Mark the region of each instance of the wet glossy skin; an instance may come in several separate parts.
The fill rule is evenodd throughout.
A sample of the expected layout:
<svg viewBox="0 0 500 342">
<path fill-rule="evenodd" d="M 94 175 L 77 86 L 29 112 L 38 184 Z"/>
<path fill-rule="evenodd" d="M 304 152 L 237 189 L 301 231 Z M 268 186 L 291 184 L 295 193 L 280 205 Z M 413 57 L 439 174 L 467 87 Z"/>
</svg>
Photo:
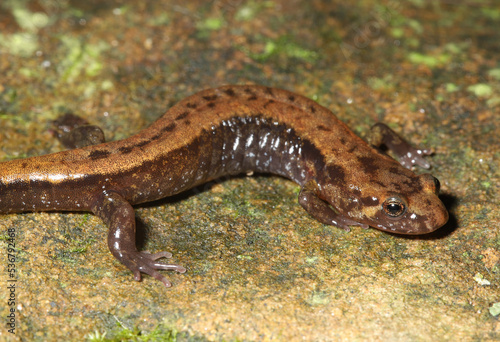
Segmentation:
<svg viewBox="0 0 500 342">
<path fill-rule="evenodd" d="M 155 259 L 169 257 L 169 253 L 149 254 L 137 251 L 135 244 L 135 219 L 132 205 L 166 197 L 222 176 L 252 171 L 271 173 L 287 177 L 300 185 L 299 203 L 318 221 L 344 228 L 355 225 L 404 234 L 426 234 L 446 224 L 449 215 L 438 197 L 439 183 L 430 175 L 417 176 L 407 168 L 416 165 L 429 167 L 423 156 L 429 151 L 414 149 L 383 124 L 375 125 L 369 141 L 374 146 L 386 145 L 398 155 L 405 167 L 356 136 L 327 109 L 304 97 L 287 91 L 257 86 L 227 86 L 201 92 L 185 99 L 173 107 L 147 129 L 128 139 L 71 150 L 49 155 L 0 163 L 0 213 L 11 213 L 29 211 L 92 211 L 110 226 L 108 245 L 114 256 L 133 271 L 138 281 L 142 271 L 160 280 L 167 286 L 171 285 L 156 269 L 168 269 L 185 272 L 181 266 L 160 264 Z"/>
</svg>

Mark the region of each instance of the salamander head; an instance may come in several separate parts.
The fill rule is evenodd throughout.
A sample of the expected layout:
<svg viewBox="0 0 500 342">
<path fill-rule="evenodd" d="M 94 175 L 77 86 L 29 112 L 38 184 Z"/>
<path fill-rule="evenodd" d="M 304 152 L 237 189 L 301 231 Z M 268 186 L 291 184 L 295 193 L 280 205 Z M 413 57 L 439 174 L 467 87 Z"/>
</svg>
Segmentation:
<svg viewBox="0 0 500 342">
<path fill-rule="evenodd" d="M 360 209 L 362 218 L 360 221 L 380 230 L 396 233 L 412 235 L 425 234 L 434 231 L 444 225 L 448 220 L 448 212 L 438 196 L 439 190 L 439 181 L 430 174 L 423 174 L 423 175 L 411 177 L 411 181 L 407 181 L 403 185 L 396 187 L 380 187 L 372 194 L 368 193 L 375 188 L 370 187 L 363 192 Z"/>
</svg>

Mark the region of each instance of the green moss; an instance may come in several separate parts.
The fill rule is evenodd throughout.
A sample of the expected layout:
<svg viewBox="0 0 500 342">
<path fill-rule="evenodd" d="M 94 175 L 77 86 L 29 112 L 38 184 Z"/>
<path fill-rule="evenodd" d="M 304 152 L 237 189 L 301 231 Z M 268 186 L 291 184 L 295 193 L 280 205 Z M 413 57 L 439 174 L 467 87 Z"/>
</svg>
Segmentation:
<svg viewBox="0 0 500 342">
<path fill-rule="evenodd" d="M 87 252 L 89 246 L 93 245 L 96 240 L 92 238 L 87 238 L 89 239 L 75 241 L 75 243 L 73 243 L 71 247 L 65 250 L 64 253 L 71 253 L 71 254 L 75 253 L 79 253 L 79 254 Z"/>
<path fill-rule="evenodd" d="M 319 56 L 317 52 L 307 49 L 292 41 L 291 36 L 282 36 L 275 40 L 267 40 L 265 43 L 264 50 L 259 53 L 253 53 L 244 48 L 241 48 L 247 55 L 256 61 L 261 62 L 265 62 L 276 57 L 294 58 L 300 60 L 311 63 L 317 60 Z"/>
<path fill-rule="evenodd" d="M 417 35 L 421 35 L 424 31 L 424 29 L 422 25 L 419 21 L 413 19 L 409 19 L 408 21 L 407 19 L 407 24 Z"/>
<path fill-rule="evenodd" d="M 477 83 L 479 84 L 472 85 L 468 87 L 467 88 L 468 91 L 479 97 L 489 97 L 492 95 L 493 91 L 492 87 L 490 85 L 482 83 Z"/>
<path fill-rule="evenodd" d="M 367 82 L 370 87 L 374 90 L 381 91 L 392 91 L 395 87 L 392 75 L 387 75 L 382 78 L 373 77 L 369 78 Z"/>
<path fill-rule="evenodd" d="M 488 75 L 493 78 L 497 80 L 500 80 L 500 68 L 494 68 L 496 69 L 492 69 L 488 71 Z"/>
<path fill-rule="evenodd" d="M 481 181 L 481 184 L 484 188 L 489 189 L 491 186 L 491 182 L 487 181 L 483 181 L 482 183 Z"/>
<path fill-rule="evenodd" d="M 445 88 L 448 93 L 450 93 L 455 92 L 459 90 L 459 86 L 455 85 L 457 84 L 451 83 L 446 83 Z"/>
<path fill-rule="evenodd" d="M 208 39 L 211 33 L 211 32 L 220 30 L 220 29 L 226 25 L 226 21 L 221 17 L 210 17 L 199 21 L 196 25 L 197 31 L 198 29 L 196 36 L 200 39 Z"/>
<path fill-rule="evenodd" d="M 404 29 L 400 27 L 395 27 L 393 28 L 392 28 L 390 32 L 391 32 L 392 37 L 396 38 L 400 38 L 404 37 L 405 33 Z"/>
<path fill-rule="evenodd" d="M 71 256 L 74 253 L 84 253 L 88 251 L 88 247 L 94 244 L 96 240 L 90 237 L 87 238 L 86 235 L 80 235 L 84 238 L 82 239 L 79 238 L 78 232 L 75 234 L 64 234 L 64 238 L 68 241 L 63 245 L 68 247 L 63 249 L 58 253 L 58 257 L 65 260 L 73 260 Z M 86 226 L 90 217 L 90 214 L 86 213 L 81 221 L 75 229 L 79 229 Z"/>
<path fill-rule="evenodd" d="M 493 97 L 489 99 L 486 102 L 489 108 L 490 107 L 494 107 L 500 105 L 500 97 Z"/>
<path fill-rule="evenodd" d="M 500 302 L 496 302 L 498 303 L 494 303 L 489 309 L 490 314 L 495 317 L 500 315 Z"/>
<path fill-rule="evenodd" d="M 39 46 L 36 34 L 26 33 L 16 33 L 11 35 L 6 35 L 0 34 L 0 47 L 10 54 L 18 56 L 27 57 L 32 56 Z"/>
<path fill-rule="evenodd" d="M 274 1 L 248 1 L 247 3 L 238 9 L 235 15 L 235 19 L 239 21 L 247 21 L 251 20 L 257 16 L 261 11 L 265 9 L 274 7 Z"/>
<path fill-rule="evenodd" d="M 500 19 L 500 9 L 498 8 L 488 8 L 482 7 L 481 10 L 482 14 L 488 18 L 493 20 L 497 20 Z"/>
<path fill-rule="evenodd" d="M 312 256 L 314 257 L 307 257 L 305 260 L 306 263 L 310 264 L 314 264 L 318 261 L 318 257 L 316 256 Z"/>
<path fill-rule="evenodd" d="M 1 3 L 0 6 L 11 13 L 19 27 L 23 30 L 27 32 L 34 33 L 54 22 L 55 18 L 49 17 L 46 13 L 42 12 L 33 12 L 29 10 L 29 6 L 27 6 L 27 1 L 23 0 L 6 0 Z"/>
<path fill-rule="evenodd" d="M 47 14 L 40 12 L 32 12 L 23 7 L 16 7 L 11 11 L 14 17 L 21 28 L 27 31 L 32 32 L 36 32 L 40 29 L 46 27 L 51 21 Z"/>
<path fill-rule="evenodd" d="M 218 30 L 224 26 L 225 22 L 222 18 L 212 17 L 210 17 L 200 21 L 196 24 L 197 29 L 203 31 L 207 30 L 210 31 Z"/>
<path fill-rule="evenodd" d="M 162 12 L 157 15 L 151 18 L 150 23 L 151 25 L 156 26 L 164 26 L 170 24 L 171 21 L 168 12 Z"/>
<path fill-rule="evenodd" d="M 101 334 L 100 332 L 96 331 L 87 335 L 86 338 L 87 341 L 98 342 L 107 342 L 130 341 L 141 342 L 160 341 L 173 342 L 177 341 L 178 331 L 171 329 L 166 329 L 160 326 L 148 333 L 141 330 L 137 328 L 130 329 L 126 328 L 119 324 L 120 329 L 113 332 L 112 331 L 113 337 L 106 338 L 107 332 Z"/>
<path fill-rule="evenodd" d="M 60 38 L 66 50 L 67 49 L 66 57 L 61 62 L 59 67 L 63 76 L 63 80 L 70 82 L 82 74 L 82 73 L 90 77 L 94 77 L 100 74 L 100 73 L 103 68 L 103 60 L 102 53 L 108 49 L 109 45 L 105 41 L 100 41 L 95 44 L 86 44 L 81 40 L 74 37 L 65 36 Z"/>
<path fill-rule="evenodd" d="M 489 280 L 485 279 L 483 275 L 479 273 L 476 273 L 473 279 L 480 285 L 483 286 L 491 285 L 491 282 Z"/>
<path fill-rule="evenodd" d="M 14 88 L 7 88 L 1 95 L 1 100 L 7 103 L 15 103 L 16 100 L 18 96 L 17 90 Z M 10 115 L 10 119 L 19 117 L 16 115 L 15 115 Z M 2 117 L 1 115 L 0 118 L 7 118 L 6 116 Z"/>
<path fill-rule="evenodd" d="M 330 301 L 330 297 L 326 292 L 322 291 L 313 291 L 307 300 L 307 303 L 312 306 L 319 306 L 328 304 Z"/>
<path fill-rule="evenodd" d="M 437 67 L 442 66 L 449 62 L 451 58 L 449 54 L 443 53 L 435 55 L 427 55 L 416 52 L 410 52 L 408 56 L 409 61 L 415 64 L 424 65 L 433 68 Z"/>
<path fill-rule="evenodd" d="M 444 46 L 444 50 L 454 55 L 456 55 L 460 54 L 464 52 L 469 48 L 470 44 L 471 43 L 465 42 L 463 43 L 449 43 Z"/>
<path fill-rule="evenodd" d="M 410 0 L 409 2 L 415 6 L 419 8 L 423 8 L 427 3 L 427 1 L 423 0 Z"/>
<path fill-rule="evenodd" d="M 10 54 L 18 56 L 27 57 L 32 56 L 39 47 L 38 38 L 37 34 L 39 30 L 53 23 L 55 19 L 50 17 L 44 12 L 32 12 L 27 7 L 25 1 L 6 1 L 1 4 L 1 7 L 10 12 L 23 32 L 19 32 L 12 34 L 0 34 L 0 47 Z"/>
</svg>

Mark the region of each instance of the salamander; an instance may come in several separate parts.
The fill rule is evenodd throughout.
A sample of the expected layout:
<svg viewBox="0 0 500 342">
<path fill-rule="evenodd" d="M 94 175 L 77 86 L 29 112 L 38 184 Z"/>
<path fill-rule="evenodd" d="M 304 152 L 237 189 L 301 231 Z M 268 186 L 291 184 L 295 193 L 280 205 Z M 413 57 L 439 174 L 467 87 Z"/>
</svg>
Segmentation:
<svg viewBox="0 0 500 342">
<path fill-rule="evenodd" d="M 202 91 L 177 103 L 149 127 L 124 140 L 95 144 L 51 154 L 0 163 L 0 213 L 12 213 L 46 211 L 88 211 L 101 218 L 109 228 L 108 245 L 113 256 L 132 271 L 136 280 L 144 273 L 158 279 L 167 287 L 172 285 L 158 270 L 172 270 L 183 273 L 187 270 L 179 265 L 159 263 L 156 259 L 172 257 L 169 252 L 150 253 L 138 250 L 135 243 L 136 227 L 133 205 L 156 200 L 173 195 L 220 177 L 248 172 L 270 173 L 291 179 L 301 187 L 297 202 L 313 217 L 323 223 L 349 230 L 349 226 L 372 227 L 386 232 L 404 234 L 426 234 L 444 225 L 448 219 L 448 212 L 438 196 L 440 182 L 429 174 L 416 175 L 410 170 L 415 164 L 428 169 L 429 163 L 423 158 L 431 151 L 412 147 L 384 124 L 375 124 L 366 142 L 357 136 L 329 110 L 310 99 L 288 91 L 262 86 L 228 86 Z M 401 162 L 396 161 L 382 150 L 382 145 L 392 151 Z"/>
</svg>

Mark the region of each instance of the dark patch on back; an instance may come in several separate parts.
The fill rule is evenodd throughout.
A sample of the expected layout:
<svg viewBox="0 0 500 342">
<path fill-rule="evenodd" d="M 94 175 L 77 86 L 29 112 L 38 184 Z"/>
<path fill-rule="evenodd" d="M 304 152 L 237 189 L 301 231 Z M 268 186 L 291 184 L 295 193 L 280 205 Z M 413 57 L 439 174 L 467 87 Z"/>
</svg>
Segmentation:
<svg viewBox="0 0 500 342">
<path fill-rule="evenodd" d="M 368 156 L 362 156 L 357 158 L 358 160 L 361 164 L 363 168 L 369 171 L 375 171 L 377 167 L 376 166 L 376 159 L 372 157 Z"/>
<path fill-rule="evenodd" d="M 145 140 L 147 141 L 143 141 L 138 143 L 133 147 L 139 147 L 139 148 L 144 146 L 150 143 L 151 141 L 149 140 Z"/>
<path fill-rule="evenodd" d="M 28 165 L 28 163 L 26 162 L 24 162 L 21 164 L 22 168 L 26 168 Z"/>
<path fill-rule="evenodd" d="M 317 128 L 318 130 L 325 131 L 331 131 L 331 129 L 323 125 L 318 125 Z"/>
<path fill-rule="evenodd" d="M 186 111 L 182 113 L 175 118 L 175 120 L 179 120 L 183 119 L 189 115 L 189 113 L 190 112 Z"/>
<path fill-rule="evenodd" d="M 191 123 L 189 120 L 186 120 L 184 121 L 185 125 L 189 126 Z"/>
<path fill-rule="evenodd" d="M 316 114 L 316 108 L 312 105 L 310 105 L 309 108 L 310 112 L 314 114 L 315 112 Z"/>
<path fill-rule="evenodd" d="M 214 108 L 216 105 L 216 103 L 214 102 L 210 102 L 206 105 L 210 108 Z"/>
<path fill-rule="evenodd" d="M 340 184 L 345 183 L 345 172 L 343 168 L 341 166 L 337 165 L 328 165 L 327 170 L 329 176 Z"/>
<path fill-rule="evenodd" d="M 202 98 L 207 101 L 213 101 L 218 98 L 218 95 L 214 94 L 216 95 L 211 95 L 203 96 Z"/>
<path fill-rule="evenodd" d="M 399 175 L 401 173 L 398 167 L 393 166 L 391 167 L 390 167 L 388 171 L 394 174 Z"/>
<path fill-rule="evenodd" d="M 266 87 L 265 90 L 266 93 L 273 97 L 274 97 L 273 89 L 269 87 Z"/>
<path fill-rule="evenodd" d="M 346 145 L 346 141 L 347 142 L 345 138 L 344 137 L 340 137 L 340 139 L 339 140 L 342 145 Z"/>
<path fill-rule="evenodd" d="M 94 160 L 108 157 L 111 153 L 110 151 L 104 150 L 95 150 L 91 152 L 90 151 L 89 158 L 93 160 Z"/>
<path fill-rule="evenodd" d="M 162 135 L 161 133 L 160 133 L 158 133 L 149 139 L 152 141 L 159 139 Z"/>
<path fill-rule="evenodd" d="M 275 101 L 271 99 L 269 100 L 265 103 L 263 107 L 265 108 L 269 105 L 275 102 Z"/>
<path fill-rule="evenodd" d="M 247 100 L 252 101 L 252 100 L 256 100 L 257 98 L 258 97 L 254 94 L 255 95 L 251 95 Z"/>
<path fill-rule="evenodd" d="M 233 89 L 231 88 L 227 88 L 229 89 L 225 89 L 224 92 L 226 94 L 231 97 L 235 97 L 236 95 Z"/>
<path fill-rule="evenodd" d="M 409 189 L 414 192 L 419 192 L 423 191 L 423 188 L 421 183 L 415 178 L 409 178 L 406 180 L 402 181 L 402 185 L 403 184 Z"/>
<path fill-rule="evenodd" d="M 174 130 L 176 126 L 176 124 L 174 123 L 170 123 L 170 124 L 166 126 L 161 129 L 162 132 L 170 132 Z"/>
<path fill-rule="evenodd" d="M 356 145 L 352 145 L 352 147 L 347 150 L 347 153 L 352 153 L 359 147 Z"/>
<path fill-rule="evenodd" d="M 295 100 L 295 96 L 293 95 L 289 95 L 288 97 L 289 101 L 294 102 Z"/>
<path fill-rule="evenodd" d="M 250 88 L 244 88 L 244 92 L 250 95 L 254 95 L 255 94 L 253 90 Z"/>
<path fill-rule="evenodd" d="M 131 152 L 133 149 L 133 147 L 129 146 L 123 146 L 119 148 L 118 147 L 118 151 L 123 154 L 127 154 Z"/>
<path fill-rule="evenodd" d="M 191 108 L 189 109 L 193 109 L 197 108 L 198 105 L 195 103 L 190 102 L 186 104 L 186 107 Z"/>
</svg>

